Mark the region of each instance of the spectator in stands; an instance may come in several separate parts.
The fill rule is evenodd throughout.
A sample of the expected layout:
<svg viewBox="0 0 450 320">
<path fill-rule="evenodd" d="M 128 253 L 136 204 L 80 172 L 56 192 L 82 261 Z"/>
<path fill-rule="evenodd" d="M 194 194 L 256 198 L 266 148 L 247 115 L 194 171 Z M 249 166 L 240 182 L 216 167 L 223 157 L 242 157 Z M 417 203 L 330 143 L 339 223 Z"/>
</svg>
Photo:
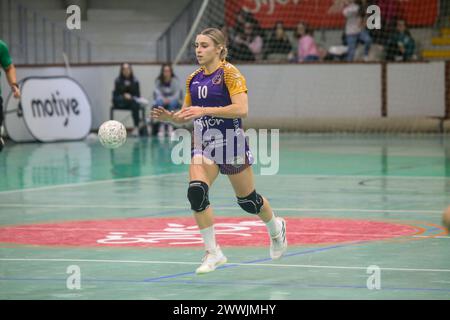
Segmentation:
<svg viewBox="0 0 450 320">
<path fill-rule="evenodd" d="M 262 30 L 260 26 L 259 22 L 254 16 L 252 13 L 244 9 L 241 9 L 238 13 L 236 17 L 236 22 L 234 31 L 237 35 L 237 33 L 241 33 L 241 34 L 245 32 L 245 25 L 248 21 L 249 22 L 253 25 L 254 29 L 254 32 L 258 35 L 262 36 Z"/>
<path fill-rule="evenodd" d="M 139 135 L 139 126 L 140 120 L 139 113 L 141 106 L 138 100 L 140 97 L 140 91 L 139 82 L 134 75 L 132 70 L 132 66 L 128 63 L 123 63 L 120 68 L 120 72 L 119 76 L 115 79 L 115 85 L 113 93 L 113 103 L 114 107 L 118 109 L 131 110 L 134 126 L 134 128 L 131 135 L 135 137 Z"/>
<path fill-rule="evenodd" d="M 233 45 L 236 49 L 235 60 L 241 60 L 249 61 L 260 60 L 263 46 L 263 40 L 261 36 L 255 33 L 254 25 L 250 22 L 246 22 L 244 25 L 244 32 L 242 33 L 237 32 L 237 34 L 233 41 Z"/>
<path fill-rule="evenodd" d="M 409 61 L 413 59 L 415 52 L 415 41 L 412 36 L 410 32 L 407 28 L 405 20 L 398 20 L 397 25 L 396 32 L 392 36 L 386 48 L 386 60 L 393 61 L 391 60 L 400 61 Z"/>
<path fill-rule="evenodd" d="M 375 4 L 379 6 L 381 13 L 382 23 L 386 26 L 395 26 L 397 20 L 402 18 L 403 14 L 401 8 L 401 6 L 398 0 L 377 0 Z"/>
<path fill-rule="evenodd" d="M 404 15 L 401 9 L 401 6 L 398 0 L 378 0 L 374 3 L 379 6 L 381 14 L 381 21 L 382 25 L 380 30 L 375 30 L 371 32 L 374 34 L 374 41 L 384 46 L 387 46 L 396 30 L 397 19 L 402 19 Z"/>
<path fill-rule="evenodd" d="M 358 43 L 358 42 L 362 42 L 364 45 L 364 61 L 368 61 L 368 57 L 372 41 L 368 32 L 366 28 L 364 20 L 365 16 L 365 11 L 361 1 L 359 0 L 347 0 L 344 2 L 345 6 L 342 12 L 346 19 L 345 34 L 346 43 L 348 47 L 348 50 L 346 60 L 349 61 L 353 61 Z"/>
<path fill-rule="evenodd" d="M 161 66 L 160 74 L 155 81 L 155 88 L 153 93 L 154 99 L 154 106 L 162 106 L 166 109 L 170 111 L 175 111 L 181 107 L 181 101 L 183 97 L 183 94 L 180 83 L 178 79 L 175 75 L 173 69 L 171 65 L 166 63 Z M 165 130 L 167 126 L 168 135 L 172 135 L 173 131 L 173 126 L 169 123 L 159 123 L 158 134 L 159 137 L 164 137 L 166 133 Z"/>
<path fill-rule="evenodd" d="M 295 34 L 298 40 L 297 55 L 297 62 L 319 61 L 319 50 L 316 44 L 315 40 L 313 36 L 313 30 L 308 27 L 305 23 L 300 22 L 297 26 Z"/>
<path fill-rule="evenodd" d="M 271 54 L 276 54 L 285 55 L 284 61 L 288 59 L 288 55 L 292 50 L 292 45 L 288 38 L 284 28 L 283 22 L 281 21 L 276 22 L 276 23 L 272 33 L 269 39 L 266 43 L 266 46 L 264 52 L 264 60 Z"/>
</svg>

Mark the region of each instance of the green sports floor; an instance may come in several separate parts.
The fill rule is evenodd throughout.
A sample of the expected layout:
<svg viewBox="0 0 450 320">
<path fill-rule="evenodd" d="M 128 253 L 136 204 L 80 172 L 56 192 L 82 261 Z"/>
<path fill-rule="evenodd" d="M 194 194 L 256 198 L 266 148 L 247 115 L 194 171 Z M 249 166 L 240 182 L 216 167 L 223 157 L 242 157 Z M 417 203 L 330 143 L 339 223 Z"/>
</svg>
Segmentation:
<svg viewBox="0 0 450 320">
<path fill-rule="evenodd" d="M 230 184 L 226 176 L 219 176 L 210 191 L 210 199 L 217 218 L 217 238 L 229 262 L 210 274 L 198 276 L 193 272 L 203 257 L 203 248 L 186 196 L 188 178 L 186 165 L 176 165 L 171 162 L 171 141 L 156 139 L 130 139 L 120 149 L 108 150 L 95 141 L 45 144 L 8 144 L 0 156 L 0 299 L 289 299 L 450 299 L 450 237 L 441 224 L 442 211 L 450 204 L 450 136 L 431 135 L 306 134 L 281 134 L 280 139 L 279 171 L 274 175 L 261 175 L 262 163 L 254 165 L 257 191 L 269 199 L 276 214 L 286 219 L 289 247 L 285 257 L 276 261 L 269 260 L 269 241 L 265 228 L 257 218 L 243 212 L 237 204 Z"/>
</svg>

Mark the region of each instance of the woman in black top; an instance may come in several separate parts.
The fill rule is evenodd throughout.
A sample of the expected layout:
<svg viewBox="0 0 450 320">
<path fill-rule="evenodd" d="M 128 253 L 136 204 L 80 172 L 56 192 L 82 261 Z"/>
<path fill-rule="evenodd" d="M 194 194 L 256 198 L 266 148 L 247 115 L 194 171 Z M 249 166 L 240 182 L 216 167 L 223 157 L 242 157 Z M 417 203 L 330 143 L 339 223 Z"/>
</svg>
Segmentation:
<svg viewBox="0 0 450 320">
<path fill-rule="evenodd" d="M 139 119 L 139 112 L 141 107 L 137 100 L 140 96 L 139 81 L 134 77 L 131 65 L 128 63 L 122 63 L 119 76 L 115 79 L 115 85 L 113 93 L 113 103 L 114 107 L 120 109 L 131 110 L 134 124 L 134 128 L 131 134 L 133 136 L 138 136 Z"/>
<path fill-rule="evenodd" d="M 276 23 L 270 38 L 267 42 L 264 55 L 264 59 L 267 59 L 268 55 L 273 54 L 286 54 L 286 60 L 288 59 L 288 55 L 292 50 L 292 45 L 288 38 L 288 37 L 285 31 L 283 23 L 280 21 L 276 22 Z"/>
</svg>

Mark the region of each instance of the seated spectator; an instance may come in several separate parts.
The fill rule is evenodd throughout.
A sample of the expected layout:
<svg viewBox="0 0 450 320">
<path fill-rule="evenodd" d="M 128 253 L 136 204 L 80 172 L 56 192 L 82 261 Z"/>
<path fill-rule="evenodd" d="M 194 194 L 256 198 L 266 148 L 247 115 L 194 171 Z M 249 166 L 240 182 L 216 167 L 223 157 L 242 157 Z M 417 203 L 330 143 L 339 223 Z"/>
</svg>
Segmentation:
<svg viewBox="0 0 450 320">
<path fill-rule="evenodd" d="M 305 23 L 300 22 L 297 26 L 295 33 L 298 40 L 297 57 L 297 62 L 319 61 L 319 51 L 317 46 L 313 37 L 313 31 L 304 24 Z"/>
<path fill-rule="evenodd" d="M 263 46 L 263 41 L 262 37 L 255 32 L 253 24 L 247 21 L 244 25 L 244 32 L 240 33 L 238 30 L 233 41 L 233 45 L 235 49 L 236 53 L 234 58 L 237 60 L 249 61 L 260 60 Z"/>
<path fill-rule="evenodd" d="M 410 32 L 407 28 L 405 20 L 398 20 L 397 25 L 396 32 L 392 36 L 386 47 L 386 60 L 391 61 L 409 61 L 413 59 L 415 52 L 415 41 L 412 36 Z"/>
<path fill-rule="evenodd" d="M 154 99 L 154 106 L 162 106 L 166 109 L 170 111 L 174 111 L 181 107 L 181 100 L 183 95 L 179 80 L 174 74 L 172 66 L 169 64 L 163 64 L 159 75 L 155 81 L 155 88 L 153 93 Z M 158 134 L 159 137 L 164 137 L 166 133 L 166 128 L 169 135 L 173 134 L 173 128 L 172 124 L 168 123 L 159 123 Z"/>
<path fill-rule="evenodd" d="M 285 55 L 285 60 L 289 59 L 288 58 L 288 54 L 292 51 L 292 45 L 288 38 L 283 25 L 283 22 L 279 21 L 275 24 L 274 29 L 269 39 L 266 43 L 266 47 L 264 51 L 264 60 L 271 54 L 276 54 Z"/>
<path fill-rule="evenodd" d="M 235 33 L 244 33 L 245 29 L 245 23 L 250 22 L 253 26 L 254 30 L 256 34 L 261 36 L 262 34 L 262 29 L 260 25 L 258 20 L 256 19 L 252 13 L 244 9 L 241 9 L 238 13 L 236 17 L 236 22 L 234 30 Z"/>
<path fill-rule="evenodd" d="M 375 4 L 380 8 L 381 16 L 381 20 L 382 26 L 380 30 L 380 35 L 381 39 L 379 41 L 380 44 L 386 45 L 389 40 L 396 29 L 397 20 L 403 18 L 404 14 L 399 0 L 377 0 Z"/>
<path fill-rule="evenodd" d="M 139 112 L 141 108 L 141 104 L 139 103 L 140 95 L 139 81 L 135 77 L 133 74 L 132 67 L 129 63 L 122 63 L 120 69 L 120 74 L 116 79 L 113 94 L 113 104 L 114 108 L 128 110 L 132 110 L 132 116 L 133 120 L 134 128 L 131 135 L 135 137 L 139 135 L 139 125 L 140 121 Z"/>
</svg>

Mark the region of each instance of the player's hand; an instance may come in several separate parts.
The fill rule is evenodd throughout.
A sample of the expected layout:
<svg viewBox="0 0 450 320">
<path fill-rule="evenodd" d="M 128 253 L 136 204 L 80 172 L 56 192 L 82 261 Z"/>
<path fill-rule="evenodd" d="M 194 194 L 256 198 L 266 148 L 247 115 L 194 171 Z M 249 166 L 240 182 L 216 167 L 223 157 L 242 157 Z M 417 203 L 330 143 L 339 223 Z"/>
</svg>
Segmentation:
<svg viewBox="0 0 450 320">
<path fill-rule="evenodd" d="M 12 88 L 14 98 L 18 99 L 19 97 L 20 99 L 21 94 L 20 90 L 18 86 L 13 85 Z"/>
<path fill-rule="evenodd" d="M 172 121 L 176 123 L 182 123 L 187 121 L 181 116 L 181 110 L 178 111 L 173 113 L 172 116 Z"/>
<path fill-rule="evenodd" d="M 202 107 L 195 106 L 191 106 L 183 109 L 179 111 L 174 115 L 186 121 L 194 119 L 199 118 L 205 115 L 205 109 Z"/>
<path fill-rule="evenodd" d="M 158 107 L 152 109 L 151 112 L 151 117 L 160 121 L 171 121 L 173 118 L 173 112 L 167 110 L 163 107 L 162 106 L 158 106 Z"/>
</svg>

